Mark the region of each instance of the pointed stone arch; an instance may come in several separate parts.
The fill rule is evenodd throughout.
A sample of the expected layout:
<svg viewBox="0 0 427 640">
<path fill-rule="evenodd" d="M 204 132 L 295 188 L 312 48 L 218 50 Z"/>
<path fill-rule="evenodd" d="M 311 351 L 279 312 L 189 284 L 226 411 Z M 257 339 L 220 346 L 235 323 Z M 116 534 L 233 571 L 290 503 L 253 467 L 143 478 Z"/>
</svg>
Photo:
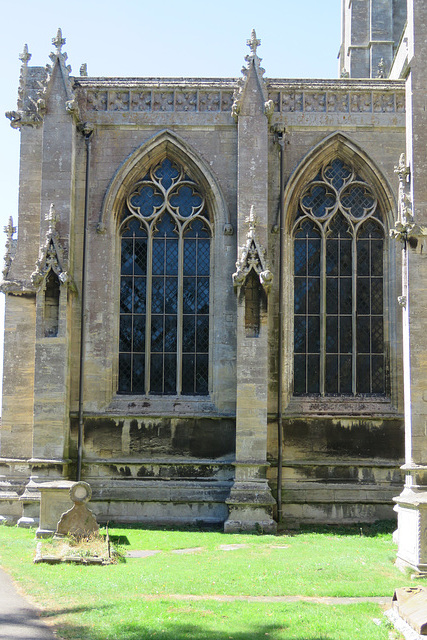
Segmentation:
<svg viewBox="0 0 427 640">
<path fill-rule="evenodd" d="M 284 204 L 286 215 L 286 229 L 289 231 L 296 212 L 296 205 L 303 190 L 308 183 L 313 180 L 322 165 L 338 156 L 344 161 L 349 162 L 374 190 L 387 228 L 391 228 L 394 221 L 397 208 L 395 197 L 385 177 L 377 165 L 362 148 L 341 132 L 335 132 L 324 139 L 306 155 L 290 177 L 286 185 L 284 195 Z"/>
<path fill-rule="evenodd" d="M 191 177 L 199 184 L 205 198 L 214 225 L 220 228 L 222 223 L 225 235 L 233 234 L 229 210 L 217 179 L 209 165 L 188 143 L 175 133 L 169 130 L 163 130 L 155 135 L 143 144 L 124 161 L 115 174 L 106 192 L 100 214 L 98 225 L 98 230 L 102 232 L 111 218 L 117 221 L 124 205 L 128 194 L 133 185 L 143 176 L 152 165 L 160 162 L 167 156 L 172 160 L 176 160 Z"/>
</svg>

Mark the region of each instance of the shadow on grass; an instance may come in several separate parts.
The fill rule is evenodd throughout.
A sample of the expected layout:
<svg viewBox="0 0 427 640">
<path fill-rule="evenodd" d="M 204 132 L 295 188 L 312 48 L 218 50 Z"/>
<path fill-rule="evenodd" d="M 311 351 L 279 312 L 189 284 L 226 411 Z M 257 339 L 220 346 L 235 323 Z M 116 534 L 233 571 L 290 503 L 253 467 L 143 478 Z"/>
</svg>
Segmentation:
<svg viewBox="0 0 427 640">
<path fill-rule="evenodd" d="M 226 629 L 222 630 L 209 630 L 204 627 L 192 624 L 169 624 L 166 629 L 161 625 L 157 628 L 150 627 L 143 624 L 133 623 L 126 623 L 114 629 L 113 635 L 109 634 L 107 639 L 122 640 L 146 640 L 154 638 L 165 640 L 291 640 L 296 638 L 294 632 L 286 631 L 287 625 L 278 626 L 274 625 L 257 626 L 248 631 L 234 632 Z M 79 625 L 60 624 L 57 628 L 59 635 L 67 640 L 106 640 L 105 631 L 104 633 Z M 298 636 L 300 640 L 337 640 L 336 636 L 312 634 Z"/>
</svg>

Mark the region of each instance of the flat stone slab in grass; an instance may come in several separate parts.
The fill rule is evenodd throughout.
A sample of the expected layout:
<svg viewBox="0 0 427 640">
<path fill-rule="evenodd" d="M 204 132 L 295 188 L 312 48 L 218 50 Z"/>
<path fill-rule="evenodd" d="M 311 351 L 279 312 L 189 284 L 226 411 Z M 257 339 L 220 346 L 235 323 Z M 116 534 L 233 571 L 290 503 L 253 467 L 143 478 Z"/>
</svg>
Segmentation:
<svg viewBox="0 0 427 640">
<path fill-rule="evenodd" d="M 227 545 L 221 545 L 220 544 L 219 549 L 224 551 L 235 550 L 247 547 L 249 546 L 246 544 L 229 544 Z"/>
<path fill-rule="evenodd" d="M 144 558 L 153 556 L 161 552 L 159 551 L 161 550 L 131 550 L 126 553 L 126 557 L 131 558 Z"/>
<path fill-rule="evenodd" d="M 189 548 L 172 550 L 172 553 L 179 554 L 190 554 L 198 552 L 203 551 L 203 547 L 196 547 L 194 548 Z"/>
</svg>

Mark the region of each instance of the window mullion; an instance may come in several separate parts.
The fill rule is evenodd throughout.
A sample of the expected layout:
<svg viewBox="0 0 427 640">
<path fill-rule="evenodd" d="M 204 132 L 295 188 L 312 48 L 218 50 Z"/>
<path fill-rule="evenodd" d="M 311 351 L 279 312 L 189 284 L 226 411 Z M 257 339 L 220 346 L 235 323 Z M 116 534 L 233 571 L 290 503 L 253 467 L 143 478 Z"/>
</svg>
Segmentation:
<svg viewBox="0 0 427 640">
<path fill-rule="evenodd" d="M 357 381 L 356 379 L 357 371 L 357 315 L 356 317 L 357 309 L 357 252 L 356 233 L 353 228 L 352 234 L 352 394 L 356 396 L 357 389 L 356 385 Z"/>
<path fill-rule="evenodd" d="M 177 353 L 176 386 L 176 391 L 179 396 L 182 392 L 182 366 L 183 334 L 183 252 L 183 245 L 184 241 L 181 227 L 177 222 L 177 226 L 179 230 L 178 249 L 178 261 L 177 284 Z"/>
<path fill-rule="evenodd" d="M 147 280 L 146 303 L 146 332 L 145 355 L 145 392 L 148 396 L 150 392 L 151 358 L 151 319 L 152 297 L 152 255 L 153 253 L 152 248 L 153 244 L 152 229 L 151 225 L 147 243 Z"/>
<path fill-rule="evenodd" d="M 319 380 L 319 388 L 321 397 L 325 395 L 326 353 L 326 238 L 323 226 L 322 228 L 321 241 L 320 272 L 320 357 Z"/>
</svg>

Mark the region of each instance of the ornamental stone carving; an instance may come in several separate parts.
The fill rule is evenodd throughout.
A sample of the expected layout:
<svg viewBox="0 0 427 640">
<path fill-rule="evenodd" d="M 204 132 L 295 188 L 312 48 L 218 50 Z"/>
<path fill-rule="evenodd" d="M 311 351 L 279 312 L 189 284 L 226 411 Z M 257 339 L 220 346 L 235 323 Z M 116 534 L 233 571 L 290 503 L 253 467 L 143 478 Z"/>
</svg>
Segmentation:
<svg viewBox="0 0 427 640">
<path fill-rule="evenodd" d="M 130 100 L 128 91 L 111 91 L 109 94 L 109 110 L 114 111 L 129 111 L 129 104 Z"/>
<path fill-rule="evenodd" d="M 107 97 L 107 91 L 89 91 L 87 96 L 87 100 L 88 110 L 93 111 L 106 111 L 108 102 Z"/>
<path fill-rule="evenodd" d="M 60 242 L 59 234 L 56 228 L 57 219 L 53 202 L 45 219 L 48 223 L 48 227 L 43 245 L 40 249 L 39 258 L 36 264 L 36 269 L 31 275 L 31 283 L 37 289 L 41 289 L 51 269 L 57 275 L 61 284 L 66 284 L 73 289 L 75 288 L 71 278 L 65 267 L 66 261 L 64 254 L 64 250 Z"/>
<path fill-rule="evenodd" d="M 364 93 L 352 93 L 350 100 L 350 108 L 351 112 L 372 112 L 372 97 L 370 92 L 366 92 Z"/>
<path fill-rule="evenodd" d="M 199 92 L 199 109 L 201 112 L 206 111 L 220 111 L 220 92 Z"/>
<path fill-rule="evenodd" d="M 249 216 L 245 221 L 250 224 L 245 245 L 239 249 L 239 257 L 236 263 L 236 271 L 232 276 L 234 288 L 238 290 L 244 285 L 251 270 L 257 273 L 260 283 L 268 295 L 273 281 L 273 275 L 270 270 L 265 254 L 265 250 L 262 245 L 258 242 L 256 231 L 257 220 L 255 214 L 253 204 Z"/>
<path fill-rule="evenodd" d="M 151 111 L 151 91 L 135 91 L 131 93 L 131 107 L 132 111 Z"/>
<path fill-rule="evenodd" d="M 157 111 L 168 112 L 174 110 L 174 92 L 154 92 L 152 106 L 153 111 Z"/>
<path fill-rule="evenodd" d="M 192 91 L 190 92 L 176 92 L 175 99 L 176 111 L 196 111 L 197 107 L 197 91 Z"/>
<path fill-rule="evenodd" d="M 322 112 L 326 111 L 326 93 L 304 93 L 305 109 L 308 112 Z"/>
<path fill-rule="evenodd" d="M 4 280 L 6 280 L 9 272 L 10 267 L 12 263 L 16 246 L 16 242 L 13 238 L 13 236 L 16 232 L 16 228 L 13 224 L 13 219 L 10 215 L 8 225 L 4 227 L 4 231 L 6 235 L 5 250 L 4 260 L 4 264 L 2 272 Z"/>
</svg>

